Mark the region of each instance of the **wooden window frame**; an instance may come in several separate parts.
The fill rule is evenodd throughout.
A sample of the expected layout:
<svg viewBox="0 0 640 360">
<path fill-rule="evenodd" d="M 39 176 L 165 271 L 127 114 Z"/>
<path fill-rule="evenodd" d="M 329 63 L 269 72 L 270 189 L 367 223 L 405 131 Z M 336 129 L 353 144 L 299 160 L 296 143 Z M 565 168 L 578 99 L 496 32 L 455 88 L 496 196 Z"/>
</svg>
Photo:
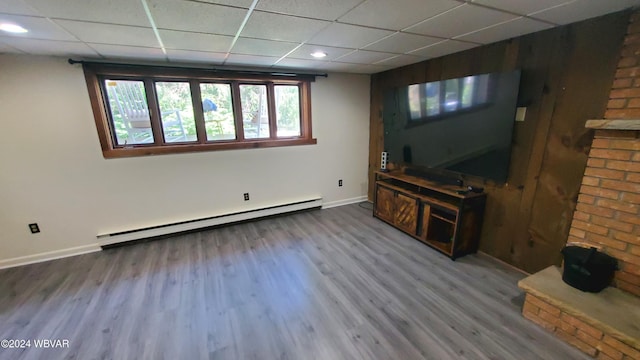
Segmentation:
<svg viewBox="0 0 640 360">
<path fill-rule="evenodd" d="M 220 72 L 215 70 L 148 66 L 116 65 L 107 64 L 85 63 L 83 67 L 92 109 L 104 158 L 112 158 L 208 151 L 305 145 L 316 144 L 317 140 L 312 137 L 310 84 L 315 78 L 310 75 L 283 75 L 224 71 Z M 104 83 L 105 78 L 117 80 L 139 80 L 144 82 L 151 121 L 151 127 L 155 142 L 148 144 L 138 144 L 120 145 L 116 144 Z M 189 83 L 191 92 L 196 128 L 197 140 L 193 142 L 180 142 L 168 143 L 164 141 L 163 133 L 155 91 L 155 84 L 159 81 L 177 81 Z M 200 102 L 200 83 L 221 83 L 230 84 L 235 122 L 236 139 L 211 141 L 207 140 L 203 111 Z M 267 97 L 270 133 L 270 138 L 245 139 L 239 89 L 239 84 L 258 84 L 267 86 Z M 274 94 L 274 85 L 297 85 L 299 89 L 300 115 L 300 136 L 288 137 L 277 137 L 277 124 Z"/>
</svg>

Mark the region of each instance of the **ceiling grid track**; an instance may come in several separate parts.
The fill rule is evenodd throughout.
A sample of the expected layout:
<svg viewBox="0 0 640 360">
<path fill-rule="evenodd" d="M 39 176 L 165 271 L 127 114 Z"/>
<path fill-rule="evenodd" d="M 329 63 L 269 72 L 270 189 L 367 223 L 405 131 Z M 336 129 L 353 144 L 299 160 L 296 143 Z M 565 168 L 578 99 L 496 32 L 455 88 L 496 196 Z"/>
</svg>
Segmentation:
<svg viewBox="0 0 640 360">
<path fill-rule="evenodd" d="M 502 0 L 434 0 L 427 3 L 422 0 L 383 1 L 379 0 L 299 0 L 284 1 L 236 0 L 119 0 L 97 1 L 75 0 L 54 1 L 46 0 L 12 0 L 0 2 L 0 23 L 20 25 L 30 31 L 23 34 L 0 32 L 0 53 L 56 56 L 111 61 L 131 61 L 163 64 L 228 66 L 310 71 L 333 71 L 371 74 L 575 22 L 640 6 L 640 0 L 593 1 L 579 0 L 540 0 L 535 2 Z M 327 53 L 321 60 L 310 54 L 317 51 Z"/>
<path fill-rule="evenodd" d="M 161 49 L 167 60 L 168 62 L 169 60 L 165 47 L 163 42 L 161 38 L 157 27 L 149 9 L 148 5 L 146 0 L 141 0 L 144 10 L 149 21 L 151 25 L 153 31 L 157 39 Z"/>
</svg>

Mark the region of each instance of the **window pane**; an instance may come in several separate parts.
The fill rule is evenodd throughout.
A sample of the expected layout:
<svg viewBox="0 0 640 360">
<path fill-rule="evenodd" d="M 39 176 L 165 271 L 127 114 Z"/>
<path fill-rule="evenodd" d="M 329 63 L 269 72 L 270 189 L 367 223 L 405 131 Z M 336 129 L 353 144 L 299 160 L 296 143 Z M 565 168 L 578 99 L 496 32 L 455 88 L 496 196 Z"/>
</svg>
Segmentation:
<svg viewBox="0 0 640 360">
<path fill-rule="evenodd" d="M 200 85 L 201 95 L 207 138 L 208 141 L 219 140 L 231 140 L 236 139 L 235 126 L 235 121 L 232 102 L 231 89 L 230 84 L 224 84 L 202 83 Z"/>
<path fill-rule="evenodd" d="M 473 102 L 474 87 L 475 77 L 471 76 L 470 76 L 463 79 L 462 102 L 462 107 L 465 108 L 475 105 Z"/>
<path fill-rule="evenodd" d="M 245 139 L 258 138 L 270 138 L 269 122 L 267 98 L 266 94 L 267 90 L 266 85 L 240 85 L 240 93 L 243 119 L 244 135 Z"/>
<path fill-rule="evenodd" d="M 475 95 L 475 104 L 482 104 L 488 102 L 488 94 L 489 88 L 488 90 L 489 80 L 489 74 L 484 74 L 476 76 L 478 85 L 477 86 L 477 91 Z"/>
<path fill-rule="evenodd" d="M 156 82 L 156 91 L 160 110 L 160 114 L 164 136 L 164 141 L 168 143 L 177 142 L 192 142 L 197 140 L 193 108 L 189 83 L 187 82 Z"/>
<path fill-rule="evenodd" d="M 297 137 L 301 135 L 300 128 L 300 103 L 299 90 L 298 86 L 274 86 L 275 92 L 275 102 L 277 118 L 277 137 Z"/>
<path fill-rule="evenodd" d="M 458 98 L 459 100 L 458 91 L 458 82 L 456 78 L 451 80 L 445 80 L 445 91 L 444 108 L 445 112 L 451 111 L 455 111 L 458 107 L 459 103 Z"/>
<path fill-rule="evenodd" d="M 124 145 L 154 143 L 144 85 L 142 81 L 116 80 L 105 79 L 105 85 L 111 118 L 113 122 L 114 139 L 117 145 Z"/>
<path fill-rule="evenodd" d="M 427 116 L 434 116 L 440 114 L 440 82 L 434 82 L 430 83 L 423 84 L 425 85 L 425 92 L 427 97 L 426 104 L 426 112 Z"/>
<path fill-rule="evenodd" d="M 420 99 L 421 99 L 420 92 L 420 88 L 418 84 L 409 85 L 408 90 L 408 100 L 410 116 L 410 119 L 414 120 L 418 120 L 422 118 L 422 115 Z"/>
</svg>

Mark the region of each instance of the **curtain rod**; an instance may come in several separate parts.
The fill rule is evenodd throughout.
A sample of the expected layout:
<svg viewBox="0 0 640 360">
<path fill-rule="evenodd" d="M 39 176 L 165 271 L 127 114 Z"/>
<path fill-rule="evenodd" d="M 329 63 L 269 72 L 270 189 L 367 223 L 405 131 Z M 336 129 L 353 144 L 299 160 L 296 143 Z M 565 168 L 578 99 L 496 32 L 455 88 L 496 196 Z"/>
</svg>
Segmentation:
<svg viewBox="0 0 640 360">
<path fill-rule="evenodd" d="M 281 71 L 276 70 L 274 71 L 252 70 L 246 69 L 223 69 L 212 67 L 211 68 L 205 67 L 172 66 L 151 64 L 134 64 L 128 63 L 106 62 L 94 61 L 76 60 L 69 58 L 68 63 L 72 65 L 78 64 L 118 66 L 137 67 L 158 67 L 170 69 L 190 69 L 207 70 L 222 73 L 235 73 L 261 75 L 281 76 L 286 77 L 308 76 L 311 77 L 328 77 L 328 73 L 305 73 Z"/>
</svg>

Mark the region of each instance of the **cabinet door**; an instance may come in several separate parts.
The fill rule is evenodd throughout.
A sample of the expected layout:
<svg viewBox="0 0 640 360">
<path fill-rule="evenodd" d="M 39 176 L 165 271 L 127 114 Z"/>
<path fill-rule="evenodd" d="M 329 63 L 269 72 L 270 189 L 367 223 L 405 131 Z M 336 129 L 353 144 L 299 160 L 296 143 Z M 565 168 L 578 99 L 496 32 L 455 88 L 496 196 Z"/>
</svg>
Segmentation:
<svg viewBox="0 0 640 360">
<path fill-rule="evenodd" d="M 425 240 L 429 239 L 427 237 L 429 229 L 430 219 L 431 206 L 429 204 L 423 203 L 422 205 L 423 209 L 422 226 L 421 234 L 420 235 L 421 239 Z"/>
<path fill-rule="evenodd" d="M 385 187 L 377 185 L 376 190 L 376 199 L 375 210 L 376 216 L 389 222 L 393 223 L 394 217 L 394 191 Z"/>
<path fill-rule="evenodd" d="M 416 235 L 417 227 L 418 203 L 417 199 L 408 196 L 398 192 L 396 198 L 395 205 L 396 205 L 394 222 L 397 227 L 413 235 Z"/>
</svg>

